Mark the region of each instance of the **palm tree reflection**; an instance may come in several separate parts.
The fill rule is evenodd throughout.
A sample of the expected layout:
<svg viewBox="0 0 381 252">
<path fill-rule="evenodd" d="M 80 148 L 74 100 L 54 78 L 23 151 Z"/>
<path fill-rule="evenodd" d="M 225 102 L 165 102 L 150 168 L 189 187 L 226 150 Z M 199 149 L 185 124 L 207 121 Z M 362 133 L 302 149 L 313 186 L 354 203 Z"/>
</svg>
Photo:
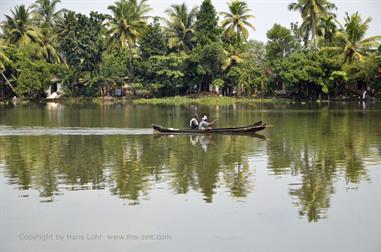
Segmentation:
<svg viewBox="0 0 381 252">
<path fill-rule="evenodd" d="M 54 201 L 56 197 L 68 190 L 109 190 L 111 194 L 127 200 L 131 204 L 139 204 L 159 185 L 177 194 L 185 194 L 191 191 L 200 192 L 206 202 L 213 202 L 215 196 L 218 191 L 228 192 L 233 199 L 244 199 L 256 189 L 255 165 L 250 162 L 258 156 L 266 159 L 270 175 L 285 176 L 292 176 L 298 179 L 299 183 L 289 185 L 289 194 L 300 215 L 307 217 L 308 221 L 315 222 L 327 217 L 327 213 L 336 182 L 343 177 L 348 186 L 356 185 L 369 178 L 363 159 L 374 156 L 379 160 L 379 145 L 375 148 L 371 140 L 376 132 L 371 128 L 361 127 L 361 123 L 344 116 L 336 115 L 334 124 L 328 114 L 321 113 L 318 126 L 314 120 L 295 126 L 292 119 L 285 122 L 279 117 L 272 123 L 283 126 L 282 131 L 278 131 L 271 135 L 266 142 L 255 137 L 228 135 L 131 136 L 9 136 L 0 138 L 0 163 L 9 184 L 18 185 L 18 189 L 24 193 L 31 189 L 38 190 L 42 201 Z M 316 134 L 310 134 L 312 127 Z"/>
</svg>

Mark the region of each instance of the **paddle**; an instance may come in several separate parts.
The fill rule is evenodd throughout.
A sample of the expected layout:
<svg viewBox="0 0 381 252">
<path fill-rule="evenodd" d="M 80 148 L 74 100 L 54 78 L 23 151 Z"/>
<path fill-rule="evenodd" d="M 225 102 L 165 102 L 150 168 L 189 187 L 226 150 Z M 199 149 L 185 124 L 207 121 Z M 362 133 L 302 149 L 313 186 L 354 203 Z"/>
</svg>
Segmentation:
<svg viewBox="0 0 381 252">
<path fill-rule="evenodd" d="M 209 124 L 209 126 L 213 125 L 217 120 L 216 118 L 214 121 Z"/>
</svg>

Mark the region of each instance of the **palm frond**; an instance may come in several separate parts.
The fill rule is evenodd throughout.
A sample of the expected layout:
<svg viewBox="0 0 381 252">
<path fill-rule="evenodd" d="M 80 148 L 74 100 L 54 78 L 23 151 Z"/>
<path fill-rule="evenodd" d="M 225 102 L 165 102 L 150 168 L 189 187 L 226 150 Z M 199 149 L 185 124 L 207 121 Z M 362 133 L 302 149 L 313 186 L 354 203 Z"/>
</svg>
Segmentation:
<svg viewBox="0 0 381 252">
<path fill-rule="evenodd" d="M 363 41 L 358 42 L 361 44 L 371 42 L 377 42 L 381 41 L 381 36 L 379 35 L 375 36 L 372 36 L 362 40 Z"/>
<path fill-rule="evenodd" d="M 246 40 L 249 35 L 248 31 L 245 27 L 250 27 L 253 31 L 256 28 L 247 20 L 255 17 L 248 13 L 252 11 L 250 10 L 246 2 L 242 0 L 232 0 L 228 5 L 229 12 L 220 12 L 223 18 L 220 24 L 225 30 L 224 34 L 229 40 L 235 32 L 239 43 L 242 36 Z"/>
</svg>

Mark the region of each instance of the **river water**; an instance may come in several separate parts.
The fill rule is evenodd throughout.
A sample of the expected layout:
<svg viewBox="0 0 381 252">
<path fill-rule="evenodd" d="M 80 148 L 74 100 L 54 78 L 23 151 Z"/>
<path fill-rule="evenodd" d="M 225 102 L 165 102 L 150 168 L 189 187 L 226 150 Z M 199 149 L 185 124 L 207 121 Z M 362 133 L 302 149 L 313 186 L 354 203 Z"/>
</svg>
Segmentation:
<svg viewBox="0 0 381 252">
<path fill-rule="evenodd" d="M 186 106 L 115 104 L 32 104 L 0 105 L 0 251 L 247 251 L 381 251 L 381 104 L 349 103 L 318 103 L 262 104 L 219 106 Z M 220 135 L 196 135 L 162 136 L 154 133 L 150 127 L 152 123 L 170 127 L 187 127 L 191 116 L 196 111 L 217 120 L 217 127 L 245 125 L 261 120 L 272 126 L 254 136 Z"/>
</svg>

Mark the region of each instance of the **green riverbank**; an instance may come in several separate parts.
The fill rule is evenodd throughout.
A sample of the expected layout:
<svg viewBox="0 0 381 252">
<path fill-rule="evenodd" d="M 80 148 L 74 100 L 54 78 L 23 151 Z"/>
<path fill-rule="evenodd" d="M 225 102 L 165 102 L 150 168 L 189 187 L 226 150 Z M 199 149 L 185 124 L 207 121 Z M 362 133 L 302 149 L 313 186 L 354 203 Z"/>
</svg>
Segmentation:
<svg viewBox="0 0 381 252">
<path fill-rule="evenodd" d="M 233 97 L 225 97 L 209 96 L 201 97 L 177 96 L 172 97 L 156 98 L 148 98 L 114 97 L 93 98 L 89 97 L 78 97 L 74 98 L 72 97 L 57 99 L 30 99 L 26 98 L 8 99 L 0 100 L 0 103 L 20 103 L 39 102 L 43 103 L 47 102 L 68 103 L 84 103 L 88 102 L 93 103 L 120 103 L 131 102 L 136 105 L 140 104 L 163 105 L 186 105 L 191 104 L 214 105 L 228 105 L 239 104 L 262 103 L 288 103 L 292 101 L 291 99 L 281 98 L 273 98 L 259 99 L 255 98 Z"/>
<path fill-rule="evenodd" d="M 292 100 L 282 98 L 256 99 L 252 98 L 230 97 L 204 97 L 194 98 L 188 97 L 176 96 L 174 97 L 161 98 L 141 99 L 137 99 L 133 100 L 133 103 L 136 104 L 171 105 L 183 105 L 194 104 L 201 105 L 199 104 L 206 105 L 231 105 L 235 104 L 264 103 L 288 103 Z"/>
<path fill-rule="evenodd" d="M 154 105 L 192 105 L 190 104 L 199 105 L 222 105 L 245 104 L 271 103 L 276 104 L 286 104 L 295 102 L 299 102 L 303 103 L 308 102 L 355 102 L 362 101 L 359 99 L 342 99 L 338 98 L 326 100 L 297 100 L 289 98 L 261 98 L 239 97 L 211 96 L 201 96 L 197 97 L 187 96 L 173 96 L 175 97 L 153 98 L 144 98 L 122 97 L 104 97 L 100 98 L 88 97 L 71 97 L 56 99 L 31 99 L 27 98 L 7 99 L 0 100 L 0 103 L 5 104 L 3 103 L 23 104 L 32 102 L 33 103 L 42 103 L 51 102 L 72 104 L 89 103 L 107 104 L 118 103 L 132 103 L 136 105 L 143 105 L 147 104 Z M 377 99 L 373 99 L 372 102 L 377 102 Z"/>
</svg>

